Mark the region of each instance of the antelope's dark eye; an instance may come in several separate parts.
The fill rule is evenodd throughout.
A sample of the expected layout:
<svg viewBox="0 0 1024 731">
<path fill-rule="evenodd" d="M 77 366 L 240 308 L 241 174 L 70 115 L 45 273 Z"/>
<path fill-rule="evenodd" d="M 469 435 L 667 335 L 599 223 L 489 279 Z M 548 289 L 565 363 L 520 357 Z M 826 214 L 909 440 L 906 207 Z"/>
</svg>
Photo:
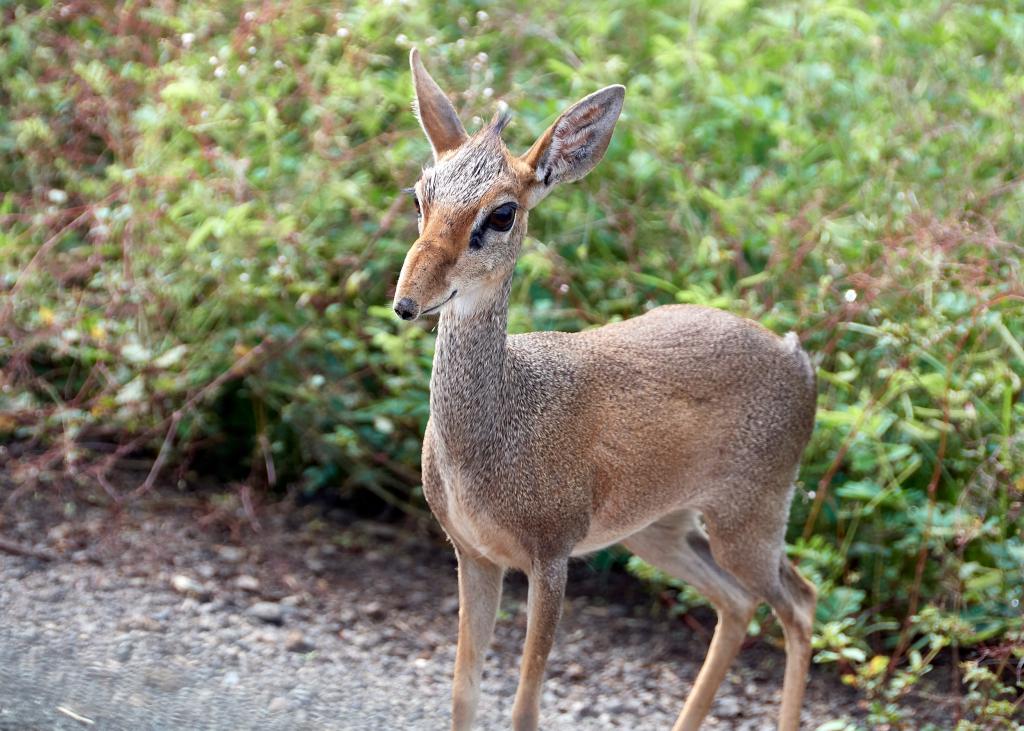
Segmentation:
<svg viewBox="0 0 1024 731">
<path fill-rule="evenodd" d="M 487 227 L 494 230 L 503 232 L 510 230 L 515 220 L 517 205 L 510 202 L 496 208 L 489 216 L 486 222 Z"/>
<path fill-rule="evenodd" d="M 414 196 L 414 202 L 417 218 L 422 216 L 421 206 L 418 197 Z"/>
</svg>

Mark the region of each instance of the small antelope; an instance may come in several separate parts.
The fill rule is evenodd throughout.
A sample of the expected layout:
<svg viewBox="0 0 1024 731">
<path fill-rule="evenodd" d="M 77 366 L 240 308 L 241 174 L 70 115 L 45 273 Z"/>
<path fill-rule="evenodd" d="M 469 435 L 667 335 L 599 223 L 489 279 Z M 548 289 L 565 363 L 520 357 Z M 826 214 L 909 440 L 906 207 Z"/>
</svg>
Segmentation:
<svg viewBox="0 0 1024 731">
<path fill-rule="evenodd" d="M 411 51 L 416 113 L 435 156 L 414 187 L 420 235 L 405 258 L 394 299 L 394 311 L 406 321 L 435 312 L 439 317 L 430 393 L 430 416 L 422 447 L 422 478 L 426 500 L 457 550 L 460 606 L 451 727 L 458 731 L 471 728 L 478 703 L 483 659 L 492 637 L 505 569 L 521 569 L 529 578 L 528 625 L 511 725 L 518 731 L 537 729 L 543 674 L 562 608 L 569 559 L 617 543 L 667 573 L 691 583 L 713 603 L 719 617 L 708 654 L 674 729 L 697 730 L 739 649 L 757 604 L 767 601 L 784 627 L 786 659 L 779 729 L 798 730 L 808 665 L 816 592 L 785 557 L 784 536 L 796 472 L 815 420 L 816 376 L 794 333 L 780 338 L 754 322 L 715 309 L 677 305 L 659 307 L 637 318 L 578 333 L 543 332 L 509 336 L 506 327 L 512 276 L 531 210 L 558 185 L 582 178 L 603 158 L 624 100 L 625 88 L 616 84 L 593 93 L 566 110 L 523 156 L 512 156 L 500 137 L 508 118 L 501 115 L 470 137 L 449 100 Z"/>
</svg>

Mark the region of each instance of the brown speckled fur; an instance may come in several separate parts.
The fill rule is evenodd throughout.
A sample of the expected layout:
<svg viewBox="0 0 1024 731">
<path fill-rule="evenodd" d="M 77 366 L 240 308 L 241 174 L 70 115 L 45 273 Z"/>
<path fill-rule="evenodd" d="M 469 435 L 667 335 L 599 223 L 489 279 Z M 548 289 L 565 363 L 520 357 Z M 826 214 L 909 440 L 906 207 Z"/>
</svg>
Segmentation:
<svg viewBox="0 0 1024 731">
<path fill-rule="evenodd" d="M 503 569 L 518 568 L 530 577 L 529 627 L 512 724 L 517 729 L 536 729 L 544 664 L 555 633 L 569 557 L 621 542 L 645 559 L 692 583 L 715 604 L 721 619 L 706 662 L 675 728 L 698 729 L 738 647 L 757 602 L 768 601 L 784 624 L 788 655 L 780 729 L 798 729 L 815 591 L 785 559 L 783 541 L 794 477 L 814 422 L 816 394 L 814 371 L 794 335 L 782 339 L 755 323 L 716 309 L 678 305 L 661 307 L 630 320 L 579 333 L 505 334 L 511 279 L 531 208 L 556 185 L 583 177 L 604 155 L 625 91 L 613 86 L 591 95 L 564 113 L 522 158 L 511 155 L 494 125 L 469 137 L 413 51 L 412 62 L 420 118 L 436 157 L 415 188 L 423 210 L 419 236 L 404 264 L 395 299 L 418 313 L 438 307 L 440 314 L 422 466 L 426 500 L 458 550 L 460 565 L 460 630 L 453 699 L 453 729 L 469 729 L 475 712 L 482 658 L 492 630 Z M 486 230 L 481 248 L 469 249 L 468 240 L 497 205 L 517 203 L 516 222 L 508 233 Z"/>
</svg>

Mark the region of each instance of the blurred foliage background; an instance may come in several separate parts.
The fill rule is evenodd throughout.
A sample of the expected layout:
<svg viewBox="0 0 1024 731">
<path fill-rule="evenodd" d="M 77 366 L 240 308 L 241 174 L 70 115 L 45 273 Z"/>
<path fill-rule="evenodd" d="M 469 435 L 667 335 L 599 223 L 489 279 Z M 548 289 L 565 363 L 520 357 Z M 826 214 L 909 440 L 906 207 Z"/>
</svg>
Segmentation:
<svg viewBox="0 0 1024 731">
<path fill-rule="evenodd" d="M 791 515 L 792 555 L 821 589 L 816 655 L 866 694 L 872 724 L 913 725 L 899 702 L 937 662 L 949 668 L 963 728 L 1011 727 L 1021 711 L 1024 490 L 1024 282 L 1024 8 L 1015 0 L 974 2 L 809 0 L 797 2 L 535 2 L 530 4 L 385 2 L 68 2 L 0 3 L 0 463 L 10 490 L 68 479 L 99 484 L 121 499 L 140 486 L 114 481 L 111 469 L 126 462 L 144 466 L 142 487 L 170 479 L 186 486 L 204 476 L 266 489 L 287 485 L 422 513 L 418 466 L 433 340 L 431 328 L 402 326 L 389 308 L 390 293 L 416 225 L 410 201 L 398 191 L 414 182 L 430 151 L 410 112 L 409 49 L 414 42 L 472 130 L 504 100 L 516 115 L 505 140 L 523 150 L 569 103 L 607 83 L 627 84 L 627 104 L 606 159 L 585 181 L 562 189 L 539 207 L 519 265 L 510 319 L 513 330 L 587 328 L 673 301 L 713 305 L 755 318 L 779 333 L 795 329 L 819 366 L 819 414 Z M 634 559 L 628 568 L 668 591 L 681 611 L 700 599 Z"/>
</svg>

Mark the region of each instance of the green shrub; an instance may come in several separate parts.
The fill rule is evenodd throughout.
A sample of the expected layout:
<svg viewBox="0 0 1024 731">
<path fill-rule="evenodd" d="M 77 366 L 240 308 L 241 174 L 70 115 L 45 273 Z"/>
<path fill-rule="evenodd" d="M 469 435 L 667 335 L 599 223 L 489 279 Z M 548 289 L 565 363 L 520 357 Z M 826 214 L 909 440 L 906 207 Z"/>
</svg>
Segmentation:
<svg viewBox="0 0 1024 731">
<path fill-rule="evenodd" d="M 519 266 L 510 321 L 514 330 L 582 328 L 629 316 L 666 301 L 710 304 L 753 317 L 776 331 L 796 330 L 820 367 L 819 417 L 792 511 L 792 555 L 821 588 L 817 659 L 840 664 L 850 679 L 885 707 L 927 670 L 934 647 L 975 647 L 979 657 L 1021 657 L 1022 568 L 1024 297 L 1020 262 L 1024 237 L 1024 11 L 1016 2 L 752 2 L 616 4 L 601 0 L 578 7 L 542 0 L 526 11 L 498 5 L 357 2 L 332 6 L 302 1 L 276 5 L 228 3 L 126 4 L 113 14 L 98 4 L 9 4 L 0 9 L 0 439 L 34 448 L 32 461 L 7 458 L 9 484 L 63 474 L 101 481 L 114 458 L 142 457 L 162 475 L 207 471 L 231 479 L 367 494 L 416 509 L 419 438 L 426 420 L 432 332 L 395 322 L 388 297 L 416 224 L 399 189 L 412 183 L 430 152 L 409 111 L 408 48 L 414 40 L 473 128 L 504 98 L 517 115 L 505 138 L 523 150 L 566 104 L 605 83 L 625 82 L 629 90 L 624 114 L 604 163 L 585 182 L 566 188 L 539 207 Z M 967 675 L 979 725 L 987 708 L 1014 708 L 984 662 Z"/>
</svg>

